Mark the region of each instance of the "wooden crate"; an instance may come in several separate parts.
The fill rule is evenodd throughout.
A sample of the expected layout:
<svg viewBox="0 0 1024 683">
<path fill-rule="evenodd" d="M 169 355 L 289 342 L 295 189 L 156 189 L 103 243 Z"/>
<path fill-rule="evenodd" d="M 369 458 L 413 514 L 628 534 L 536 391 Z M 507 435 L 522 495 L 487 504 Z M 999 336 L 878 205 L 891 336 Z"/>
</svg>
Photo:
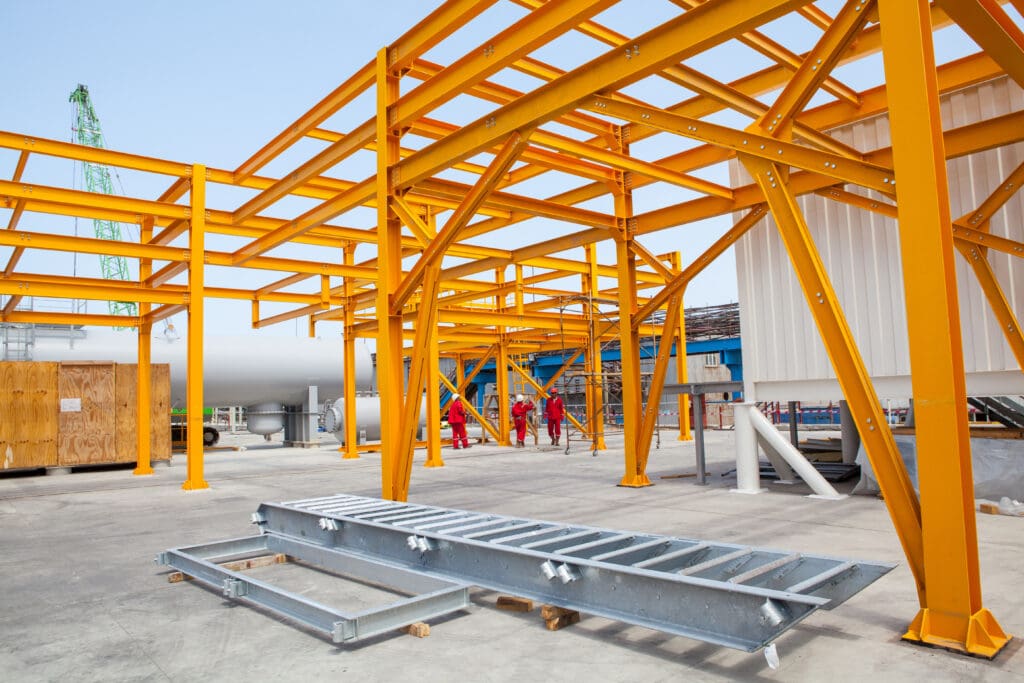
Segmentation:
<svg viewBox="0 0 1024 683">
<path fill-rule="evenodd" d="M 59 400 L 58 465 L 63 467 L 116 462 L 115 451 L 115 438 L 116 419 L 114 362 L 62 362 L 59 369 L 58 382 Z"/>
<path fill-rule="evenodd" d="M 58 377 L 58 363 L 52 362 L 27 363 L 23 362 L 0 362 L 0 469 L 52 467 L 58 464 L 58 417 L 57 413 Z"/>
<path fill-rule="evenodd" d="M 115 393 L 116 415 L 115 448 L 116 462 L 133 462 L 137 460 L 137 388 L 138 366 L 134 364 L 117 364 L 115 368 Z M 170 392 L 170 369 L 168 364 L 152 364 L 151 369 L 150 421 L 151 419 L 150 457 L 151 461 L 163 461 L 171 459 Z"/>
</svg>

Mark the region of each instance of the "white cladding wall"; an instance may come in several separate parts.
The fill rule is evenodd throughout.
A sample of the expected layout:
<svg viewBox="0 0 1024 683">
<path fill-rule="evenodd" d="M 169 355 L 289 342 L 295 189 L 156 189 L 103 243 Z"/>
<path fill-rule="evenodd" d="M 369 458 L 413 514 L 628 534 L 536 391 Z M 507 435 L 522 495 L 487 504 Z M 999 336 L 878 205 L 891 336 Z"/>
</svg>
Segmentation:
<svg viewBox="0 0 1024 683">
<path fill-rule="evenodd" d="M 904 294 L 896 220 L 809 194 L 798 201 L 880 398 L 905 398 L 911 395 Z M 769 216 L 737 243 L 736 253 L 743 346 L 743 361 L 748 400 L 832 400 L 842 397 L 835 376 L 773 220 Z M 956 259 L 968 394 L 975 395 L 1024 394 L 1024 379 L 970 267 L 957 251 Z M 1024 159 L 1024 142 L 949 161 L 951 215 L 955 219 L 976 208 Z M 948 129 L 1024 109 L 1024 92 L 1009 79 L 1001 78 L 942 97 L 943 126 Z M 865 152 L 890 146 L 888 120 L 885 115 L 849 125 L 833 132 L 835 137 Z M 1024 268 L 1018 259 L 993 250 L 988 257 L 1013 310 L 1020 317 L 1024 294 Z M 991 219 L 992 234 L 1024 241 L 1024 192 L 1020 192 Z M 734 185 L 744 185 L 751 180 L 734 162 L 731 175 Z M 848 185 L 847 190 L 881 198 L 871 191 Z"/>
</svg>

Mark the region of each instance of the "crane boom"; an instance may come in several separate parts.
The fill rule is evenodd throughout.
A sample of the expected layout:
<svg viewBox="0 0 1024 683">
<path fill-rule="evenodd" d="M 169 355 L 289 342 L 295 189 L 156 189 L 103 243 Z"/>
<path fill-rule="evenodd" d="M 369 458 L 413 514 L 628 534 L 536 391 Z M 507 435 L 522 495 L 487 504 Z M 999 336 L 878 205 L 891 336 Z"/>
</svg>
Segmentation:
<svg viewBox="0 0 1024 683">
<path fill-rule="evenodd" d="M 69 101 L 75 104 L 74 140 L 79 144 L 96 148 L 105 148 L 104 139 L 99 120 L 92 103 L 87 86 L 79 84 L 69 97 Z M 83 161 L 84 189 L 90 192 L 113 195 L 114 191 L 109 168 L 105 165 Z M 106 279 L 127 281 L 131 279 L 128 262 L 124 256 L 100 255 L 101 275 Z M 112 240 L 121 240 L 122 236 L 120 224 L 113 220 L 93 219 L 94 231 L 97 238 Z M 137 316 L 137 308 L 135 302 L 109 301 L 109 312 L 113 315 Z"/>
</svg>

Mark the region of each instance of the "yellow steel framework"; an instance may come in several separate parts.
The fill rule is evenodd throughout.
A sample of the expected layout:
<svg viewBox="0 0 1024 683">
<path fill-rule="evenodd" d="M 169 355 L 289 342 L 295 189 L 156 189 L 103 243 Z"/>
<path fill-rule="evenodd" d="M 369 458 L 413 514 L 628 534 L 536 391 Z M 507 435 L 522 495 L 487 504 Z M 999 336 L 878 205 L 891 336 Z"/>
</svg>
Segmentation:
<svg viewBox="0 0 1024 683">
<path fill-rule="evenodd" d="M 0 147 L 18 156 L 10 180 L 0 180 L 0 207 L 11 210 L 0 244 L 11 253 L 0 277 L 0 321 L 132 326 L 139 328 L 139 474 L 150 474 L 147 402 L 151 324 L 179 311 L 188 312 L 188 465 L 184 489 L 204 488 L 201 430 L 204 301 L 218 299 L 249 301 L 254 328 L 307 317 L 311 335 L 322 320 L 344 325 L 346 458 L 356 458 L 354 343 L 359 337 L 375 339 L 382 415 L 381 487 L 384 498 L 407 499 L 422 395 L 428 398 L 427 466 L 441 466 L 437 388 L 462 391 L 489 358 L 543 396 L 550 387 L 536 383 L 514 359 L 533 352 L 579 349 L 588 372 L 587 413 L 576 426 L 603 449 L 601 345 L 613 339 L 622 347 L 625 453 L 622 486 L 649 486 L 646 464 L 672 339 L 685 340 L 681 307 L 687 284 L 770 212 L 774 217 L 879 481 L 916 582 L 921 608 L 905 638 L 990 657 L 1009 641 L 981 600 L 953 247 L 969 260 L 1016 356 L 1024 365 L 1024 335 L 986 256 L 990 248 L 1020 257 L 1024 242 L 989 235 L 988 222 L 1024 180 L 1022 166 L 975 211 L 952 221 L 944 161 L 1024 139 L 1024 112 L 943 131 L 937 110 L 940 94 L 1004 75 L 1024 86 L 1024 36 L 998 0 L 845 0 L 834 17 L 807 0 L 665 0 L 673 16 L 630 38 L 596 20 L 615 0 L 511 0 L 520 16 L 446 66 L 424 58 L 498 0 L 447 0 L 233 171 L 84 147 L 29 135 L 0 132 Z M 914 490 L 879 407 L 879 401 L 795 198 L 808 192 L 899 218 L 921 468 L 920 495 Z M 164 176 L 169 186 L 157 199 L 108 196 L 24 181 L 33 155 L 94 162 Z M 122 256 L 139 260 L 139 280 L 115 283 L 39 272 L 27 266 L 29 255 L 46 250 Z M 656 255 L 642 243 L 652 233 L 677 229 L 683 241 L 709 218 L 732 214 L 737 222 L 692 263 Z M 139 223 L 139 241 L 107 242 L 40 229 L 33 221 L 41 213 Z M 138 302 L 137 318 L 17 311 L 20 299 L 33 295 Z M 883 112 L 891 116 L 893 148 L 857 149 L 832 138 L 828 130 Z M 571 32 L 597 43 L 599 55 L 585 62 L 550 64 L 538 58 L 538 50 Z M 956 23 L 983 49 L 946 64 L 935 64 L 932 32 Z M 834 69 L 881 53 L 886 84 L 858 91 L 843 82 Z M 280 178 L 260 174 L 267 164 L 306 139 L 320 142 L 322 150 Z M 732 64 L 769 64 L 736 77 L 693 66 L 693 59 L 725 46 L 735 51 Z M 497 424 L 467 406 L 495 441 L 509 443 L 507 372 L 500 372 Z M 488 102 L 489 113 L 471 122 L 438 119 L 441 105 L 462 98 Z M 641 391 L 639 339 L 661 338 L 646 407 Z M 208 206 L 207 185 L 238 187 L 252 194 L 234 209 Z M 748 170 L 754 182 L 733 188 L 710 179 L 731 158 Z M 640 211 L 636 191 L 650 186 L 670 188 L 672 200 Z M 680 141 L 669 156 L 635 152 L 655 134 Z M 351 161 L 370 152 L 377 162 L 369 177 L 344 177 Z M 324 126 L 343 108 L 364 122 L 343 133 Z M 779 19 L 807 51 L 789 48 L 766 28 Z M 343 224 L 360 206 L 376 210 L 376 222 L 363 228 Z M 315 202 L 301 214 L 280 215 L 289 196 Z M 454 382 L 437 371 L 439 355 L 456 359 Z M 588 302 L 576 313 L 559 303 L 573 296 Z M 848 191 L 852 185 L 877 191 L 888 202 Z M 636 95 L 642 91 L 676 104 L 659 106 Z M 505 83 L 535 83 L 525 92 Z M 664 324 L 648 323 L 662 308 Z"/>
</svg>

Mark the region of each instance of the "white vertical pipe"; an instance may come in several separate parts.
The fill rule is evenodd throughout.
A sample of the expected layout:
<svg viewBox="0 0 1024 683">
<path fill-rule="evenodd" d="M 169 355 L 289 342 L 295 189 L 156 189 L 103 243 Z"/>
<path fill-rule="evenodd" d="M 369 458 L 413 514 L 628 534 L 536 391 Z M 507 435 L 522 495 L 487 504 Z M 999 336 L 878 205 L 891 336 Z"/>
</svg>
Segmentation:
<svg viewBox="0 0 1024 683">
<path fill-rule="evenodd" d="M 762 417 L 757 410 L 755 403 L 749 402 L 733 403 L 736 446 L 736 457 L 737 487 L 734 492 L 750 494 L 757 494 L 763 491 L 760 486 L 760 468 L 755 430 L 752 420 L 752 413 L 757 413 L 758 417 Z"/>
<path fill-rule="evenodd" d="M 837 492 L 801 453 L 790 444 L 774 426 L 759 411 L 754 410 L 747 412 L 749 423 L 752 427 L 772 448 L 778 452 L 801 478 L 809 485 L 817 496 L 832 499 L 840 499 L 844 497 Z"/>
</svg>

